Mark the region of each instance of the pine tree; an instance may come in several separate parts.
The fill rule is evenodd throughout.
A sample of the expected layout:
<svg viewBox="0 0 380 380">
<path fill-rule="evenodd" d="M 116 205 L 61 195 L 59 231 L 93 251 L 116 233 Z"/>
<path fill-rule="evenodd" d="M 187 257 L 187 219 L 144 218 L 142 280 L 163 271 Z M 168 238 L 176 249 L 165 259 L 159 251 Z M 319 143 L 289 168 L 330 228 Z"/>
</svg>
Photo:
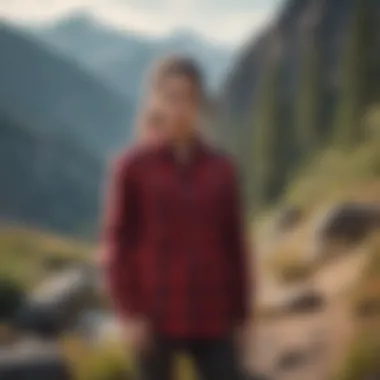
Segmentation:
<svg viewBox="0 0 380 380">
<path fill-rule="evenodd" d="M 346 41 L 345 51 L 342 60 L 341 70 L 342 74 L 341 81 L 341 87 L 339 95 L 339 100 L 334 128 L 334 137 L 337 144 L 343 146 L 351 146 L 357 143 L 362 137 L 361 119 L 367 99 L 368 82 L 367 78 L 370 33 L 368 34 L 370 26 L 370 0 L 356 0 L 350 24 L 349 31 Z"/>
<path fill-rule="evenodd" d="M 308 37 L 300 47 L 300 69 L 298 85 L 298 94 L 296 104 L 296 121 L 298 141 L 300 154 L 303 156 L 311 156 L 320 146 L 323 142 L 324 137 L 319 128 L 318 121 L 318 114 L 320 94 L 320 62 L 320 52 L 318 48 L 317 39 L 315 30 L 308 30 Z"/>
<path fill-rule="evenodd" d="M 269 201 L 271 197 L 270 192 L 271 185 L 276 177 L 275 145 L 278 117 L 278 89 L 281 63 L 280 56 L 277 52 L 269 51 L 268 55 L 261 74 L 261 81 L 258 91 L 259 97 L 256 105 L 254 109 L 252 133 L 253 141 L 252 152 L 250 159 L 252 163 L 252 183 L 251 188 L 253 195 L 253 205 L 258 208 Z M 270 50 L 274 47 L 270 46 Z"/>
</svg>

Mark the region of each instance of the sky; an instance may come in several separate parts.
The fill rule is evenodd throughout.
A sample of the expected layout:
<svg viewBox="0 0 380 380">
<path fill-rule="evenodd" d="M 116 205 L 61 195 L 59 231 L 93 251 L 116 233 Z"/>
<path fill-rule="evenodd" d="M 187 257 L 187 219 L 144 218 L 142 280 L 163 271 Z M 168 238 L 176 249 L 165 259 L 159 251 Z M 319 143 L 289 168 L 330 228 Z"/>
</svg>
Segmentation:
<svg viewBox="0 0 380 380">
<path fill-rule="evenodd" d="M 0 20 L 4 20 L 19 23 L 36 24 L 49 23 L 75 12 L 85 12 L 93 16 L 100 21 L 119 29 L 132 30 L 154 36 L 165 35 L 175 29 L 182 28 L 191 29 L 208 39 L 221 44 L 235 46 L 250 38 L 261 29 L 277 10 L 283 0 L 0 0 Z"/>
</svg>

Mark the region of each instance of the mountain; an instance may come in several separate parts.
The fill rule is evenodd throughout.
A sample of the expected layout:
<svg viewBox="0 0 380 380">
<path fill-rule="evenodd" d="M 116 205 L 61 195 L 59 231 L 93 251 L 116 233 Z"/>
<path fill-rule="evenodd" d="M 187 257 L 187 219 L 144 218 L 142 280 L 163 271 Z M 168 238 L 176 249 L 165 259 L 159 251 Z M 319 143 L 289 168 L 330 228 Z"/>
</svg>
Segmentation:
<svg viewBox="0 0 380 380">
<path fill-rule="evenodd" d="M 89 19 L 74 18 L 65 20 L 48 30 L 31 33 L 26 29 L 18 29 L 2 22 L 0 26 L 0 213 L 0 220 L 16 221 L 71 234 L 93 232 L 98 219 L 99 203 L 99 188 L 104 176 L 105 158 L 128 140 L 131 131 L 130 127 L 145 69 L 159 53 L 179 48 L 187 39 L 190 51 L 202 50 L 204 58 L 216 57 L 206 43 L 200 42 L 198 37 L 182 32 L 163 41 L 158 41 L 128 33 L 124 34 L 106 28 Z M 45 35 L 46 39 L 39 37 L 35 35 Z"/>
<path fill-rule="evenodd" d="M 2 24 L 0 28 L 0 49 L 1 53 L 0 68 L 0 105 L 25 120 L 33 120 L 34 124 L 42 128 L 49 130 L 53 128 L 58 134 L 63 135 L 95 153 L 103 156 L 118 147 L 126 140 L 128 129 L 133 112 L 131 106 L 122 95 L 68 58 L 51 51 L 26 33 L 6 25 Z"/>
<path fill-rule="evenodd" d="M 232 52 L 226 48 L 220 47 L 210 42 L 206 42 L 203 38 L 188 30 L 178 30 L 166 37 L 160 38 L 152 38 L 129 31 L 120 31 L 100 23 L 86 13 L 77 13 L 64 18 L 48 27 L 29 29 L 38 39 L 57 51 L 77 61 L 77 62 L 105 80 L 112 86 L 125 95 L 133 102 L 141 95 L 140 91 L 144 76 L 152 62 L 157 58 L 165 54 L 174 52 L 181 53 L 194 57 L 198 60 L 205 70 L 207 79 L 211 89 L 215 89 L 220 83 L 227 70 L 232 57 Z"/>
<path fill-rule="evenodd" d="M 7 110 L 0 107 L 0 221 L 13 221 L 62 232 L 67 234 L 86 235 L 94 233 L 98 214 L 99 196 L 99 185 L 104 172 L 103 163 L 98 159 L 84 152 L 81 146 L 77 146 L 71 142 L 55 134 L 54 130 L 42 130 L 31 122 L 25 122 Z"/>
<path fill-rule="evenodd" d="M 220 131 L 220 138 L 237 156 L 247 181 L 246 198 L 250 208 L 260 208 L 279 199 L 297 169 L 327 146 L 335 145 L 343 147 L 354 145 L 366 137 L 363 117 L 370 106 L 380 100 L 380 29 L 378 25 L 380 18 L 380 3 L 375 0 L 288 0 L 280 11 L 278 17 L 253 41 L 242 51 L 225 83 L 220 97 L 223 125 Z"/>
<path fill-rule="evenodd" d="M 69 234 L 79 234 L 88 236 L 95 232 L 99 209 L 99 191 L 105 172 L 105 156 L 125 143 L 127 136 L 128 116 L 132 112 L 128 104 L 121 95 L 66 58 L 53 53 L 22 32 L 3 24 L 0 29 L 0 174 L 0 220 L 24 223 Z"/>
</svg>

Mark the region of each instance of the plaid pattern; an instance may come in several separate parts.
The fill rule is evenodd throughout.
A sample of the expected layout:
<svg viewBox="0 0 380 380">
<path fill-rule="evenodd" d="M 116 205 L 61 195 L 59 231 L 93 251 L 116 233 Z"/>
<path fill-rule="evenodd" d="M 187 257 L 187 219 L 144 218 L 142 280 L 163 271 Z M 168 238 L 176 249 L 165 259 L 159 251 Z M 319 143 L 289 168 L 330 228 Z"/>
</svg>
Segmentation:
<svg viewBox="0 0 380 380">
<path fill-rule="evenodd" d="M 179 165 L 168 146 L 139 147 L 123 155 L 117 160 L 112 174 L 104 227 L 105 263 L 110 295 L 121 315 L 142 315 L 147 317 L 157 331 L 168 336 L 192 338 L 221 336 L 245 319 L 247 311 L 247 266 L 236 174 L 233 166 L 227 157 L 199 141 L 195 145 L 191 162 L 185 166 Z"/>
</svg>

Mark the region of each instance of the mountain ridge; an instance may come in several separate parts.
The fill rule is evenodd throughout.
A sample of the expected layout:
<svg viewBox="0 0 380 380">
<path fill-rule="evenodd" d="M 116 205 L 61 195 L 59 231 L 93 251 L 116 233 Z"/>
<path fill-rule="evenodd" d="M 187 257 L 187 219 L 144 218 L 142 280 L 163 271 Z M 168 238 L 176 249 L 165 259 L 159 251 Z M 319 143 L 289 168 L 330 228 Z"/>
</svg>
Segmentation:
<svg viewBox="0 0 380 380">
<path fill-rule="evenodd" d="M 284 190 L 300 165 L 311 158 L 319 151 L 332 144 L 356 144 L 364 138 L 363 118 L 367 107 L 378 99 L 380 57 L 378 53 L 380 44 L 379 30 L 376 26 L 380 21 L 380 4 L 372 0 L 336 0 L 332 2 L 325 0 L 288 0 L 277 17 L 244 51 L 237 61 L 220 94 L 220 101 L 222 110 L 220 139 L 237 157 L 247 182 L 246 197 L 250 210 L 259 209 L 279 200 Z"/>
<path fill-rule="evenodd" d="M 67 58 L 47 49 L 32 38 L 19 31 L 8 26 L 4 26 L 0 31 L 0 46 L 5 58 L 0 63 L 0 69 L 3 73 L 0 85 L 0 99 L 3 106 L 15 107 L 27 117 L 29 113 L 34 113 L 35 117 L 41 126 L 60 128 L 61 132 L 72 136 L 86 146 L 100 154 L 108 153 L 122 140 L 127 140 L 128 116 L 131 117 L 132 111 L 122 96 L 78 65 Z M 38 87 L 38 93 L 33 92 Z"/>
<path fill-rule="evenodd" d="M 153 37 L 130 30 L 122 30 L 102 23 L 84 12 L 70 14 L 48 26 L 27 29 L 38 40 L 50 47 L 77 60 L 82 65 L 100 76 L 130 99 L 140 98 L 141 93 L 134 90 L 139 87 L 152 62 L 159 57 L 175 52 L 185 54 L 197 59 L 205 70 L 209 85 L 212 90 L 216 90 L 227 70 L 232 59 L 232 52 L 227 48 L 207 40 L 191 29 L 179 28 L 164 36 Z"/>
</svg>

